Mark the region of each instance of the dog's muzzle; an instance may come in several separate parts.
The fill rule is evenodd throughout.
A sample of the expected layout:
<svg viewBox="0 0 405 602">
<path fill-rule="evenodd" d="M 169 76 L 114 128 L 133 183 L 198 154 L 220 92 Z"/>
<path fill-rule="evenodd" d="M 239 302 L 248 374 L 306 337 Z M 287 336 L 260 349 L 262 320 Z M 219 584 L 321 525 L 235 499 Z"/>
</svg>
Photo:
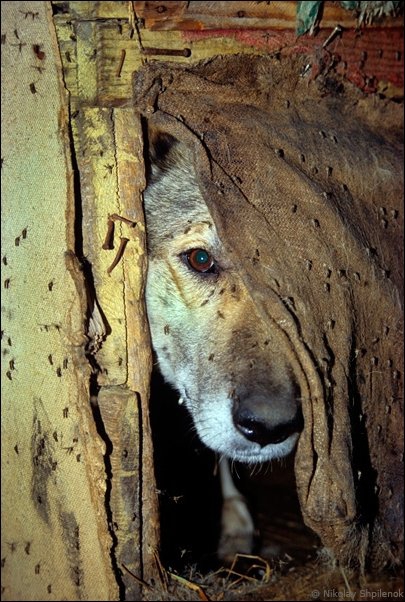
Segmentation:
<svg viewBox="0 0 405 602">
<path fill-rule="evenodd" d="M 303 428 L 303 420 L 301 408 L 294 404 L 293 412 L 291 406 L 287 407 L 275 410 L 272 400 L 261 395 L 252 395 L 242 398 L 236 398 L 233 402 L 233 409 L 232 414 L 233 422 L 237 430 L 248 440 L 258 444 L 262 447 L 272 444 L 277 444 L 283 442 L 295 433 L 299 433 Z"/>
</svg>

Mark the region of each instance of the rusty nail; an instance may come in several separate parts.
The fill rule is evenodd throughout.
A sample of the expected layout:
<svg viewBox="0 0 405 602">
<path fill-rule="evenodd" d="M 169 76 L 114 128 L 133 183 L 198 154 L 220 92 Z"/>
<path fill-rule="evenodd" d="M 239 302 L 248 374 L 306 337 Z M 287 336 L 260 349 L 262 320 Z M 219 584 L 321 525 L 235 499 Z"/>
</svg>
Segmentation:
<svg viewBox="0 0 405 602">
<path fill-rule="evenodd" d="M 121 55 L 119 64 L 117 68 L 116 75 L 116 77 L 121 77 L 121 73 L 125 59 L 126 55 L 126 50 L 124 49 L 121 50 Z"/>
<path fill-rule="evenodd" d="M 120 245 L 117 252 L 116 256 L 110 267 L 107 270 L 107 272 L 109 275 L 119 262 L 124 254 L 125 248 L 130 239 L 122 237 L 121 237 L 120 241 Z"/>
<path fill-rule="evenodd" d="M 147 55 L 161 55 L 174 56 L 191 57 L 191 49 L 187 48 L 181 49 L 168 49 L 153 47 L 142 48 L 142 54 Z"/>
<path fill-rule="evenodd" d="M 128 218 L 121 216 L 117 214 L 110 214 L 109 216 L 109 220 L 117 221 L 121 221 L 131 227 L 135 227 L 136 226 L 136 222 Z"/>
<path fill-rule="evenodd" d="M 343 32 L 343 28 L 341 25 L 337 25 L 328 37 L 324 42 L 322 46 L 322 48 L 326 48 L 337 36 L 341 36 Z"/>
<path fill-rule="evenodd" d="M 108 221 L 106 237 L 104 242 L 102 246 L 102 249 L 106 250 L 110 250 L 114 248 L 113 240 L 114 236 L 114 227 L 115 229 L 114 221 L 109 217 Z"/>
</svg>

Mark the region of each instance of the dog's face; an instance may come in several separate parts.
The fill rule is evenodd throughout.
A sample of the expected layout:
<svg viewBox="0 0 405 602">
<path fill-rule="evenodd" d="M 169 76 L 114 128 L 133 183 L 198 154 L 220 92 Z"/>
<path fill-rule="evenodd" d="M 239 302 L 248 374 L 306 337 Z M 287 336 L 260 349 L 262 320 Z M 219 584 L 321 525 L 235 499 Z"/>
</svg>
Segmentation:
<svg viewBox="0 0 405 602">
<path fill-rule="evenodd" d="M 153 344 L 163 376 L 180 394 L 193 419 L 198 435 L 206 445 L 222 455 L 244 462 L 255 463 L 286 455 L 293 449 L 302 425 L 298 390 L 290 367 L 276 347 L 274 336 L 263 323 L 238 272 L 238 266 L 225 251 L 197 184 L 186 150 L 181 144 L 167 136 L 155 136 L 150 182 L 144 194 L 149 253 L 146 299 Z"/>
</svg>

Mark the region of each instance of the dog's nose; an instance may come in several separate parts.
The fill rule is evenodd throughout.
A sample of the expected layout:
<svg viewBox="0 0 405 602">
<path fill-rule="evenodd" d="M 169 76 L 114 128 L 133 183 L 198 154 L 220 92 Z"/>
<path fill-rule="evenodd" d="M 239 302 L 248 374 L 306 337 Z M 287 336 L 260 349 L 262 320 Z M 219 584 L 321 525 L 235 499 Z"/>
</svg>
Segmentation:
<svg viewBox="0 0 405 602">
<path fill-rule="evenodd" d="M 281 415 L 276 411 L 272 414 L 272 404 L 270 400 L 260 401 L 249 399 L 248 403 L 244 402 L 236 402 L 234 406 L 233 419 L 236 428 L 244 437 L 250 441 L 257 443 L 262 447 L 271 444 L 277 444 L 286 440 L 289 436 L 302 430 L 303 426 L 303 422 L 302 413 L 300 408 L 296 408 L 292 415 Z"/>
</svg>

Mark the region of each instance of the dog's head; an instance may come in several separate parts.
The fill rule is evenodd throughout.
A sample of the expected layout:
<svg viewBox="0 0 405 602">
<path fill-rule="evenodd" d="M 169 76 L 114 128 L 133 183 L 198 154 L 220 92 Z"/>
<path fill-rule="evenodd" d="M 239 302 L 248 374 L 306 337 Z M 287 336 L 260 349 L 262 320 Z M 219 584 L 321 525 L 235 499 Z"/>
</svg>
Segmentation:
<svg viewBox="0 0 405 602">
<path fill-rule="evenodd" d="M 225 251 L 198 185 L 190 156 L 185 146 L 170 136 L 156 132 L 151 134 L 151 169 L 148 186 L 144 195 L 148 239 L 149 263 L 146 297 L 152 339 L 162 373 L 168 382 L 178 390 L 193 419 L 198 435 L 206 445 L 219 453 L 236 460 L 250 463 L 261 462 L 286 455 L 293 449 L 302 426 L 299 392 L 292 369 L 277 347 L 276 335 L 260 317 L 238 270 L 238 263 Z"/>
</svg>

